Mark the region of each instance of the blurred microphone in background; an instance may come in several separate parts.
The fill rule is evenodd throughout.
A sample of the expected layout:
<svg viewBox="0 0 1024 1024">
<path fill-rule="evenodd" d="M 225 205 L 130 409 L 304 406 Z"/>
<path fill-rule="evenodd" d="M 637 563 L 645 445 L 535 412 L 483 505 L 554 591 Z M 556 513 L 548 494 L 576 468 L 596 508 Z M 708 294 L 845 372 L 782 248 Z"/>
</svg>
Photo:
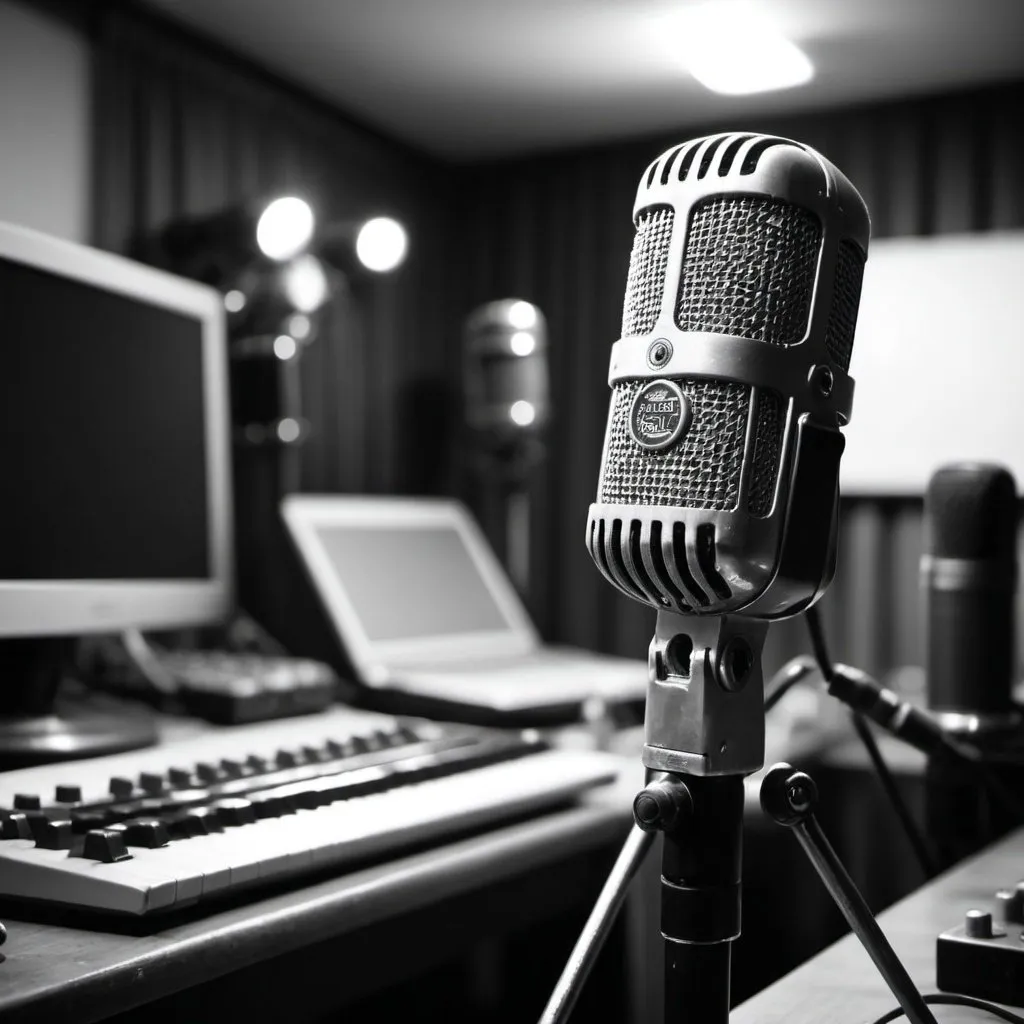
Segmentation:
<svg viewBox="0 0 1024 1024">
<path fill-rule="evenodd" d="M 1019 506 L 1015 481 L 1007 469 L 997 465 L 967 462 L 943 466 L 931 477 L 925 497 L 926 549 L 921 561 L 921 578 L 927 618 L 926 670 L 928 705 L 948 734 L 972 745 L 1009 786 L 1019 786 L 1024 779 L 1024 736 L 1021 713 L 1012 699 L 1017 676 L 1015 630 Z M 930 758 L 927 773 L 927 818 L 929 831 L 947 863 L 962 858 L 1006 831 L 1012 823 L 959 764 L 939 756 Z"/>
<path fill-rule="evenodd" d="M 546 321 L 538 306 L 521 299 L 506 299 L 483 304 L 468 315 L 464 328 L 464 357 L 465 419 L 476 448 L 475 465 L 486 486 L 485 499 L 490 510 L 496 507 L 497 515 L 482 514 L 483 521 L 500 519 L 502 529 L 487 530 L 519 590 L 525 594 L 529 585 L 529 510 L 528 491 L 530 474 L 544 456 L 543 431 L 549 417 L 549 395 Z"/>
</svg>

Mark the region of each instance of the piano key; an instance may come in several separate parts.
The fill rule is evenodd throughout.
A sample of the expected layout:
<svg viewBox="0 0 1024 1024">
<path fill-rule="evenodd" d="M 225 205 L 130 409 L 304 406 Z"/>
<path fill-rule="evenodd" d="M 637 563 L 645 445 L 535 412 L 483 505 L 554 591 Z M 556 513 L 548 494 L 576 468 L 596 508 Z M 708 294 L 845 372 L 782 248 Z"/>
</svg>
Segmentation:
<svg viewBox="0 0 1024 1024">
<path fill-rule="evenodd" d="M 124 837 L 125 843 L 129 846 L 151 848 L 166 846 L 170 840 L 166 825 L 159 818 L 137 818 L 114 824 L 110 826 L 110 830 L 120 832 Z"/>
<path fill-rule="evenodd" d="M 148 772 L 141 772 L 139 778 L 139 788 L 145 792 L 151 794 L 158 794 L 164 791 L 165 785 L 165 777 L 162 773 Z"/>
<path fill-rule="evenodd" d="M 79 803 L 82 799 L 82 794 L 81 787 L 76 785 L 58 785 L 55 789 L 55 802 L 68 804 L 73 803 Z"/>
<path fill-rule="evenodd" d="M 0 815 L 0 840 L 32 839 L 32 831 L 26 814 L 19 812 L 6 812 Z"/>
<path fill-rule="evenodd" d="M 41 807 L 40 797 L 35 794 L 19 793 L 13 797 L 13 808 L 16 810 L 39 810 Z"/>
<path fill-rule="evenodd" d="M 96 829 L 85 833 L 81 854 L 86 859 L 107 863 L 113 863 L 131 859 L 131 855 L 128 851 L 122 834 L 114 830 Z"/>
<path fill-rule="evenodd" d="M 121 776 L 113 776 L 109 782 L 109 793 L 115 797 L 120 798 L 130 797 L 135 792 L 135 785 L 132 779 Z"/>
<path fill-rule="evenodd" d="M 56 821 L 45 821 L 35 832 L 36 844 L 38 848 L 48 850 L 70 850 L 73 840 L 73 828 L 70 820 L 60 820 Z"/>
</svg>

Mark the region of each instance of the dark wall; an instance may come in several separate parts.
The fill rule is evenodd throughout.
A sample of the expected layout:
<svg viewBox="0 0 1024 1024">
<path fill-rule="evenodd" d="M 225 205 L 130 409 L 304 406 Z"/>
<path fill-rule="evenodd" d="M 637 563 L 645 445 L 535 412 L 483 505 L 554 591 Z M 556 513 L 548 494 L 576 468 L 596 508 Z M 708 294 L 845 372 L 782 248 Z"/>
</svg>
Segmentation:
<svg viewBox="0 0 1024 1024">
<path fill-rule="evenodd" d="M 291 553 L 276 512 L 284 492 L 423 493 L 450 489 L 451 444 L 447 436 L 459 351 L 450 342 L 449 288 L 453 280 L 446 257 L 452 177 L 433 162 L 216 45 L 130 3 L 98 2 L 77 22 L 94 42 L 94 245 L 146 259 L 153 238 L 170 222 L 288 193 L 307 196 L 322 223 L 357 222 L 383 212 L 403 220 L 412 241 L 405 265 L 391 275 L 349 274 L 349 289 L 334 300 L 315 340 L 300 356 L 302 412 L 314 431 L 298 451 L 234 447 L 239 592 L 244 607 L 293 649 L 324 655 L 330 648 Z"/>
<path fill-rule="evenodd" d="M 610 343 L 619 337 L 622 299 L 632 239 L 631 213 L 637 182 L 650 161 L 670 146 L 716 130 L 752 130 L 792 137 L 818 148 L 846 173 L 862 193 L 871 212 L 874 238 L 1024 227 L 1024 141 L 1019 126 L 1024 84 L 1015 83 L 971 92 L 795 117 L 763 118 L 686 128 L 660 138 L 476 167 L 467 171 L 457 204 L 464 231 L 459 280 L 463 310 L 493 298 L 516 295 L 538 303 L 548 317 L 554 414 L 549 458 L 533 487 L 534 535 L 532 606 L 549 638 L 642 656 L 652 631 L 653 611 L 619 596 L 593 569 L 582 543 L 588 505 L 594 496 L 608 402 L 606 377 Z M 876 671 L 921 660 L 917 565 L 922 542 L 921 501 L 845 501 L 839 575 L 823 606 L 837 656 Z M 768 666 L 807 647 L 800 623 L 788 622 L 770 631 Z M 884 410 L 857 409 L 857 415 L 884 415 Z M 855 347 L 852 372 L 858 374 Z"/>
</svg>

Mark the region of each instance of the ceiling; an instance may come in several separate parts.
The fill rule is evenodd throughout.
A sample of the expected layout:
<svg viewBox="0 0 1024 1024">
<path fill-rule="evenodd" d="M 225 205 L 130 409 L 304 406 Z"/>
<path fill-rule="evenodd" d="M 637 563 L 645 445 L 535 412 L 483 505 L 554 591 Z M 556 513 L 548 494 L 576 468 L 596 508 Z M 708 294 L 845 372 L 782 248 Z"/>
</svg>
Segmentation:
<svg viewBox="0 0 1024 1024">
<path fill-rule="evenodd" d="M 698 0 L 288 0 L 145 0 L 150 5 L 304 87 L 378 129 L 441 158 L 464 161 L 648 135 L 712 122 L 740 124 L 745 117 L 912 95 L 1024 76 L 1024 0 L 713 0 L 739 23 L 761 13 L 810 56 L 817 73 L 809 85 L 759 96 L 731 97 L 710 93 L 688 74 L 680 55 L 682 20 Z"/>
</svg>

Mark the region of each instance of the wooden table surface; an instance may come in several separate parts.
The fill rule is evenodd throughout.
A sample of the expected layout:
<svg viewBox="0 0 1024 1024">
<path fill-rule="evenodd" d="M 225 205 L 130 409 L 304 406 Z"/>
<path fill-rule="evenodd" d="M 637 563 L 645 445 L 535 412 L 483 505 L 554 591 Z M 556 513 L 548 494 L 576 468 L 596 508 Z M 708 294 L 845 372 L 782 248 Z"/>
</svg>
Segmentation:
<svg viewBox="0 0 1024 1024">
<path fill-rule="evenodd" d="M 962 863 L 879 915 L 878 922 L 923 995 L 938 992 L 935 969 L 936 936 L 962 922 L 965 912 L 972 908 L 994 910 L 994 891 L 1013 885 L 1024 876 L 1024 830 L 1020 830 L 977 856 Z M 729 1024 L 868 1024 L 898 1004 L 855 937 L 850 934 L 734 1010 Z M 934 1008 L 939 1024 L 976 1024 L 996 1018 L 975 1009 L 944 1006 Z"/>
</svg>

